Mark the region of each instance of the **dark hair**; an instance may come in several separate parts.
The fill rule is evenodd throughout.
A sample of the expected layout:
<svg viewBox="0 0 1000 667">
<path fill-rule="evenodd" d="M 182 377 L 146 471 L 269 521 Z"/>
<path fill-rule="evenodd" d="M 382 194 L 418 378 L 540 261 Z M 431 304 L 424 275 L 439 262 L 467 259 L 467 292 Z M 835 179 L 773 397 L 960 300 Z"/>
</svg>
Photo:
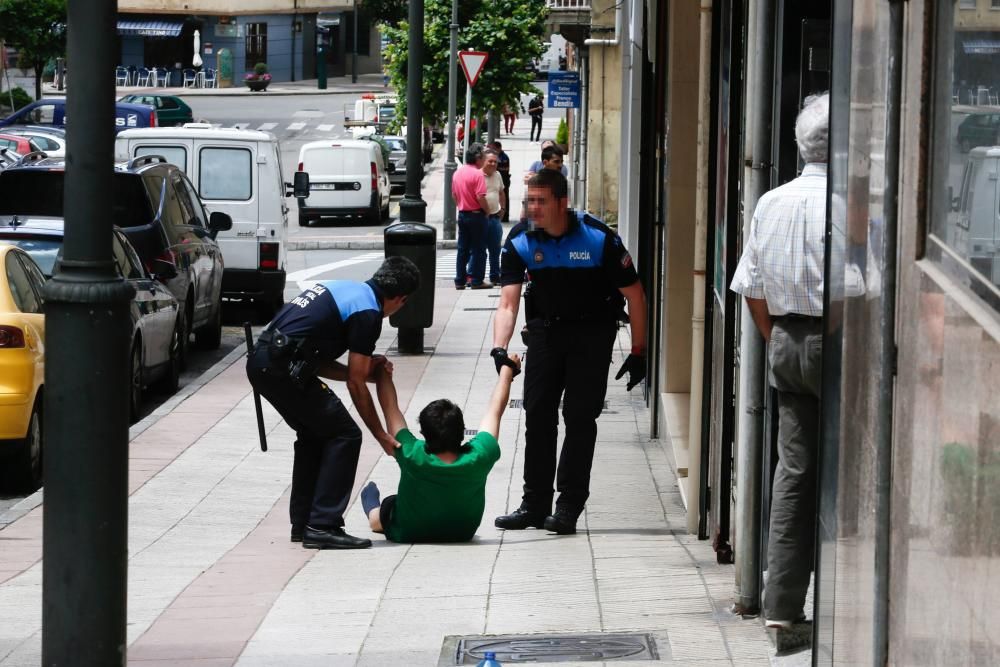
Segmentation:
<svg viewBox="0 0 1000 667">
<path fill-rule="evenodd" d="M 493 155 L 499 157 L 499 153 L 495 150 L 492 148 L 486 148 L 483 152 L 483 156 L 489 155 Z"/>
<path fill-rule="evenodd" d="M 496 149 L 502 149 L 502 145 L 500 141 L 495 140 L 489 144 L 490 147 Z"/>
<path fill-rule="evenodd" d="M 447 452 L 460 453 L 465 434 L 465 427 L 462 411 L 457 405 L 446 399 L 438 399 L 428 404 L 419 414 L 420 429 L 425 440 L 425 448 L 428 453 L 437 454 Z"/>
<path fill-rule="evenodd" d="M 482 144 L 477 142 L 469 145 L 465 155 L 465 163 L 474 165 L 482 155 L 484 148 Z"/>
<path fill-rule="evenodd" d="M 410 259 L 399 256 L 392 256 L 386 258 L 382 264 L 372 277 L 372 280 L 386 298 L 393 298 L 401 296 L 408 296 L 416 291 L 420 283 L 420 276 L 419 269 Z"/>
<path fill-rule="evenodd" d="M 541 158 L 544 162 L 552 159 L 557 156 L 562 157 L 564 156 L 564 152 L 556 145 L 552 145 L 544 148 L 541 153 Z"/>
<path fill-rule="evenodd" d="M 542 169 L 530 178 L 527 184 L 530 187 L 541 187 L 549 189 L 553 196 L 557 199 L 568 198 L 568 183 L 566 178 L 562 175 L 560 171 L 549 169 Z"/>
</svg>

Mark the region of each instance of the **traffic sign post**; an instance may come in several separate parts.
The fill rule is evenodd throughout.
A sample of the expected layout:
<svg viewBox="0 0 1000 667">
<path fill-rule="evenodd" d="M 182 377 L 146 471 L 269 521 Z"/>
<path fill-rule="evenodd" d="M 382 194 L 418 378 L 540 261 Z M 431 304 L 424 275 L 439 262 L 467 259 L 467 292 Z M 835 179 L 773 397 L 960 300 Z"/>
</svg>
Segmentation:
<svg viewBox="0 0 1000 667">
<path fill-rule="evenodd" d="M 469 50 L 459 53 L 459 60 L 467 81 L 466 106 L 462 158 L 463 164 L 468 148 L 471 131 L 471 106 L 472 88 L 476 83 L 488 58 L 487 52 Z"/>
</svg>

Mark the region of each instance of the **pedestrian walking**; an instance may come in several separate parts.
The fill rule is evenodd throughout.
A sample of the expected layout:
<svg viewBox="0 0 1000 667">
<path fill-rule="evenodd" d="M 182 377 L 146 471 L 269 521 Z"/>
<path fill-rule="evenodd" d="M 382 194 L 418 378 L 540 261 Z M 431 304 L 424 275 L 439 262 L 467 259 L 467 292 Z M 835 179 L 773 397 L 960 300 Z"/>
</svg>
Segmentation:
<svg viewBox="0 0 1000 667">
<path fill-rule="evenodd" d="M 509 222 L 510 212 L 510 187 L 511 183 L 510 162 L 510 158 L 503 149 L 500 141 L 493 141 L 488 146 L 498 153 L 498 171 L 503 182 L 505 199 L 507 203 L 502 212 L 501 218 L 501 222 Z"/>
<path fill-rule="evenodd" d="M 520 367 L 518 355 L 512 355 L 512 363 L 502 369 L 477 433 L 471 440 L 465 441 L 465 424 L 461 408 L 446 399 L 433 400 L 419 414 L 420 430 L 425 439 L 421 440 L 411 433 L 400 409 L 391 373 L 386 365 L 380 368 L 376 381 L 377 396 L 389 430 L 402 445 L 395 452 L 395 459 L 400 469 L 398 493 L 381 499 L 378 487 L 371 481 L 361 492 L 362 506 L 373 532 L 384 533 L 387 540 L 399 543 L 432 542 L 463 542 L 473 538 L 480 524 L 485 507 L 485 487 L 488 475 L 501 454 L 498 438 L 500 420 L 508 402 L 511 384 Z"/>
<path fill-rule="evenodd" d="M 528 112 L 531 118 L 531 129 L 529 139 L 531 141 L 541 141 L 542 121 L 544 112 L 543 95 L 540 93 L 533 98 L 529 102 Z"/>
<path fill-rule="evenodd" d="M 345 281 L 320 281 L 283 306 L 264 330 L 247 361 L 246 369 L 251 385 L 268 400 L 296 433 L 290 506 L 291 542 L 301 542 L 305 548 L 328 549 L 370 548 L 371 541 L 345 533 L 343 515 L 351 496 L 363 435 L 341 400 L 321 378 L 344 381 L 359 416 L 387 454 L 392 455 L 400 444 L 383 427 L 366 383 L 374 381 L 377 369 L 391 366 L 384 356 L 374 354 L 384 318 L 397 312 L 419 285 L 420 273 L 412 261 L 399 257 L 388 257 L 367 282 Z M 337 361 L 347 351 L 347 364 Z"/>
<path fill-rule="evenodd" d="M 528 206 L 533 228 L 522 222 L 512 229 L 503 247 L 500 303 L 495 314 L 492 356 L 498 370 L 509 363 L 507 349 L 515 326 L 521 298 L 521 287 L 530 271 L 533 292 L 525 302 L 525 318 L 528 326 L 524 394 L 526 420 L 523 497 L 519 509 L 495 519 L 495 526 L 505 529 L 543 528 L 561 534 L 572 534 L 589 495 L 589 485 L 597 432 L 596 421 L 602 410 L 619 315 L 627 300 L 632 342 L 631 352 L 615 378 L 629 374 L 629 391 L 646 376 L 646 299 L 631 258 L 618 235 L 589 214 L 568 209 L 568 181 L 557 170 L 543 169 L 528 182 Z M 563 405 L 565 436 L 557 466 L 556 454 L 560 400 Z M 552 514 L 554 478 L 559 495 Z"/>
<path fill-rule="evenodd" d="M 754 212 L 749 237 L 730 286 L 733 291 L 743 295 L 760 333 L 768 344 L 769 382 L 778 396 L 778 463 L 773 481 L 767 556 L 768 572 L 764 600 L 766 626 L 785 630 L 804 618 L 803 611 L 814 560 L 816 476 L 816 462 L 819 439 L 819 397 L 822 365 L 823 295 L 826 220 L 829 95 L 809 96 L 796 120 L 795 137 L 805 166 L 799 177 L 761 196 Z"/>
<path fill-rule="evenodd" d="M 532 163 L 523 176 L 524 183 L 527 185 L 535 175 L 544 169 L 549 169 L 559 171 L 565 179 L 568 173 L 564 163 L 564 155 L 561 149 L 550 140 L 546 140 L 542 145 L 541 159 Z M 527 201 L 527 187 L 525 190 L 525 198 L 522 202 L 521 217 L 520 219 L 523 223 L 529 219 Z"/>
<path fill-rule="evenodd" d="M 517 103 L 513 104 L 505 104 L 503 107 L 502 112 L 504 120 L 505 133 L 509 135 L 513 134 L 516 121 L 518 116 L 517 111 Z"/>
<path fill-rule="evenodd" d="M 492 149 L 486 149 L 482 169 L 486 181 L 487 191 L 486 195 L 488 227 L 487 234 L 487 250 L 490 281 L 495 286 L 499 286 L 500 276 L 500 254 L 503 235 L 501 217 L 508 205 L 502 178 L 498 171 L 498 161 L 499 157 L 496 151 Z"/>
<path fill-rule="evenodd" d="M 486 199 L 486 179 L 481 169 L 483 161 L 483 145 L 474 142 L 469 147 L 465 157 L 465 164 L 457 170 L 453 176 L 452 187 L 453 196 L 458 209 L 458 229 L 455 284 L 457 290 L 466 289 L 467 278 L 471 276 L 471 289 L 491 288 L 491 284 L 485 282 L 486 258 L 488 224 L 487 215 L 488 205 Z"/>
</svg>

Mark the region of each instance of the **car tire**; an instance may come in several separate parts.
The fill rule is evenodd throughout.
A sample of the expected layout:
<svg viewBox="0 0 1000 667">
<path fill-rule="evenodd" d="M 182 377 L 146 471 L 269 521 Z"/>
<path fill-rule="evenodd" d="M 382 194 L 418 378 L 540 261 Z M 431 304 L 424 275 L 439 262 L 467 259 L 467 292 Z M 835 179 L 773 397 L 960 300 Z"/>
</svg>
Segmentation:
<svg viewBox="0 0 1000 667">
<path fill-rule="evenodd" d="M 134 424 L 139 420 L 141 412 L 143 385 L 142 352 L 141 341 L 137 339 L 133 342 L 130 360 L 129 379 L 130 385 L 129 408 L 129 423 Z"/>
<path fill-rule="evenodd" d="M 167 370 L 166 374 L 161 381 L 160 388 L 166 394 L 171 395 L 176 392 L 179 387 L 179 379 L 181 368 L 180 350 L 182 333 L 181 328 L 184 325 L 179 316 L 176 321 L 171 337 Z"/>
<path fill-rule="evenodd" d="M 221 300 L 219 300 L 216 305 L 215 312 L 209 323 L 195 332 L 195 341 L 199 348 L 207 350 L 214 350 L 220 348 L 222 335 Z"/>
<path fill-rule="evenodd" d="M 381 213 L 378 202 L 376 200 L 371 206 L 366 216 L 366 222 L 373 225 L 380 224 L 381 220 Z"/>
<path fill-rule="evenodd" d="M 380 212 L 380 221 L 384 221 L 390 219 L 390 202 L 387 198 L 385 205 Z"/>
<path fill-rule="evenodd" d="M 30 493 L 38 489 L 42 484 L 43 456 L 43 442 L 42 395 L 39 391 L 29 421 L 26 437 L 19 443 L 10 463 L 3 466 L 0 481 L 4 490 L 14 493 Z"/>
</svg>

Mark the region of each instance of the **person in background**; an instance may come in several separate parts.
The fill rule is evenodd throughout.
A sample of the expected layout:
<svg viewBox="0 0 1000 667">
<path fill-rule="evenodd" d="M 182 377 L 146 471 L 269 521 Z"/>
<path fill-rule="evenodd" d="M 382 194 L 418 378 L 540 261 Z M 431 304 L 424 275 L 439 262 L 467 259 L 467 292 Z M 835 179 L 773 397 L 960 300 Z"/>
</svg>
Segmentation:
<svg viewBox="0 0 1000 667">
<path fill-rule="evenodd" d="M 499 286 L 500 272 L 500 253 L 503 236 L 501 217 L 508 205 L 502 177 L 498 172 L 498 155 L 496 151 L 488 148 L 485 153 L 482 169 L 486 181 L 487 189 L 486 197 L 488 222 L 487 239 L 487 252 L 488 256 L 490 281 L 495 286 Z"/>
<path fill-rule="evenodd" d="M 540 93 L 533 98 L 529 102 L 528 112 L 531 118 L 531 127 L 529 141 L 541 141 L 542 122 L 544 111 L 543 95 Z"/>
<path fill-rule="evenodd" d="M 487 215 L 488 205 L 486 198 L 487 189 L 485 176 L 481 170 L 484 149 L 480 143 L 472 143 L 465 156 L 465 164 L 457 170 L 453 176 L 452 187 L 453 196 L 458 210 L 457 231 L 457 246 L 455 287 L 459 290 L 466 289 L 467 277 L 471 275 L 471 289 L 492 288 L 491 284 L 484 281 L 485 276 L 488 223 Z"/>
<path fill-rule="evenodd" d="M 494 141 L 488 145 L 498 153 L 498 171 L 504 184 L 504 193 L 507 205 L 502 211 L 501 222 L 509 222 L 510 210 L 510 187 L 511 183 L 510 164 L 510 158 L 503 150 L 501 142 Z"/>
</svg>

